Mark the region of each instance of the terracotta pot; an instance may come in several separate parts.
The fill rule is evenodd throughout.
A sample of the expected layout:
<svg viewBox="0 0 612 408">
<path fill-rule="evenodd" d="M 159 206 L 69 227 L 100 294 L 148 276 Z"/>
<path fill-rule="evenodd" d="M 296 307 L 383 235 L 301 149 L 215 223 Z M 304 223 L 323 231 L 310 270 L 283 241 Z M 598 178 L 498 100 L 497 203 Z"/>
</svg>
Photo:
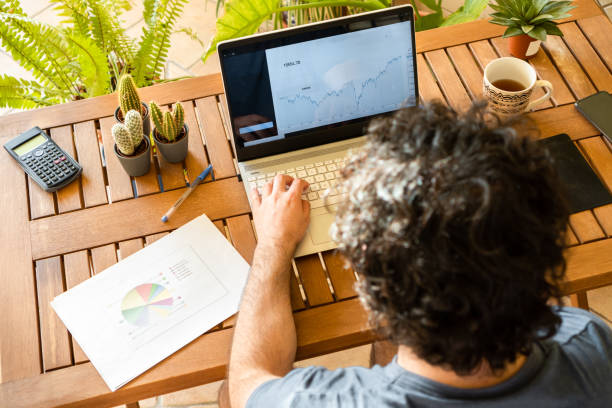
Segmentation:
<svg viewBox="0 0 612 408">
<path fill-rule="evenodd" d="M 147 104 L 143 102 L 141 102 L 145 110 L 145 114 L 142 118 L 143 122 L 143 132 L 144 136 L 148 138 L 150 134 L 151 129 L 150 120 L 149 108 Z M 120 107 L 117 107 L 114 114 L 115 119 L 119 123 L 124 123 L 122 111 L 121 113 Z"/>
<path fill-rule="evenodd" d="M 177 139 L 173 142 L 168 143 L 164 137 L 163 141 L 155 127 L 153 131 L 153 135 L 157 146 L 160 152 L 166 161 L 173 163 L 181 162 L 186 158 L 188 151 L 188 138 L 189 130 L 187 124 L 183 124 L 183 130 Z"/>
<path fill-rule="evenodd" d="M 534 56 L 539 50 L 541 41 L 533 38 L 525 34 L 509 37 L 509 50 L 511 55 L 517 58 L 524 59 L 528 59 Z"/>
</svg>

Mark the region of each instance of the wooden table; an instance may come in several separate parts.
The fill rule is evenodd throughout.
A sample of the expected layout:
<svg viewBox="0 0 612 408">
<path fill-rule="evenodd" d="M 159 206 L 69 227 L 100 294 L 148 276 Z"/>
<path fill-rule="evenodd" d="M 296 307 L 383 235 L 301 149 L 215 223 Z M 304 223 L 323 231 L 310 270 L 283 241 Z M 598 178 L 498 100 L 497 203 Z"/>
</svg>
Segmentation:
<svg viewBox="0 0 612 408">
<path fill-rule="evenodd" d="M 0 117 L 0 144 L 34 125 L 45 128 L 56 142 L 79 160 L 84 169 L 81 180 L 54 194 L 45 193 L 29 179 L 4 150 L 0 149 L 0 327 L 0 407 L 115 406 L 221 379 L 225 374 L 234 318 L 229 319 L 116 392 L 111 393 L 48 304 L 54 297 L 157 239 L 204 211 L 249 262 L 256 242 L 251 222 L 250 210 L 237 170 L 229 139 L 227 113 L 219 74 L 141 89 L 141 99 L 167 105 L 179 100 L 184 102 L 186 120 L 191 130 L 188 158 L 183 165 L 169 164 L 157 156 L 150 174 L 130 180 L 112 153 L 112 114 L 117 104 L 115 95 L 111 95 Z M 540 127 L 542 138 L 563 132 L 568 133 L 608 188 L 612 190 L 612 156 L 610 143 L 576 111 L 572 102 L 600 90 L 612 91 L 612 26 L 591 0 L 582 0 L 570 19 L 560 26 L 566 37 L 550 37 L 532 62 L 541 77 L 553 83 L 555 89 L 552 101 L 530 115 Z M 353 288 L 355 276 L 332 251 L 296 259 L 291 285 L 292 303 L 298 334 L 298 358 L 305 358 L 369 342 L 374 339 Z M 481 21 L 417 33 L 419 89 L 423 100 L 441 99 L 459 110 L 481 95 L 482 68 L 491 60 L 507 54 L 507 42 L 499 37 L 504 28 Z M 585 290 L 612 284 L 612 205 L 571 215 L 568 257 L 568 278 L 564 291 L 585 307 Z M 209 162 L 213 163 L 217 180 L 203 183 L 167 224 L 160 223 L 160 216 L 185 189 L 185 176 L 192 181 Z"/>
</svg>

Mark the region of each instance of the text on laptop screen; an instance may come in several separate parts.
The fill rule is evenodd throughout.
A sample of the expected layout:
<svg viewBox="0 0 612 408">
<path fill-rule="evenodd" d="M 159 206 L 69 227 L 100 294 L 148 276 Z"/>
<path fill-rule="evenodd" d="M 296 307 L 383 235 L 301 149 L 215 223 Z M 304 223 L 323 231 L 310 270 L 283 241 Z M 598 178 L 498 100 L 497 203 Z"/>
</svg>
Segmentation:
<svg viewBox="0 0 612 408">
<path fill-rule="evenodd" d="M 396 110 L 404 106 L 416 105 L 415 73 L 411 21 L 394 20 L 383 24 L 364 21 L 362 25 L 333 27 L 223 51 L 224 76 L 233 122 L 233 130 L 237 147 L 246 147 L 302 135 L 310 130 L 334 126 Z"/>
</svg>

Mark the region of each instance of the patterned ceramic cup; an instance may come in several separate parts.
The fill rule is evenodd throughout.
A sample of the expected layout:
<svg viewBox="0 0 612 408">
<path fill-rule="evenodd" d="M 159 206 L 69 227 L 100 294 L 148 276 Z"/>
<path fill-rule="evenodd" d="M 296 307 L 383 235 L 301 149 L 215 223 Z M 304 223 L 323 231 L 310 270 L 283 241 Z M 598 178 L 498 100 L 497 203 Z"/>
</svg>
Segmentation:
<svg viewBox="0 0 612 408">
<path fill-rule="evenodd" d="M 553 88 L 551 83 L 545 80 L 537 80 L 536 70 L 528 63 L 520 59 L 512 57 L 503 57 L 492 61 L 485 67 L 483 82 L 484 88 L 483 93 L 489 102 L 489 108 L 496 113 L 503 115 L 509 115 L 518 114 L 530 110 L 537 105 L 543 102 L 551 97 Z M 546 90 L 546 94 L 536 100 L 530 102 L 530 98 L 535 87 L 544 87 Z M 507 85 L 509 82 L 519 86 L 507 91 L 508 86 L 503 86 L 507 89 L 500 89 L 500 84 Z"/>
</svg>

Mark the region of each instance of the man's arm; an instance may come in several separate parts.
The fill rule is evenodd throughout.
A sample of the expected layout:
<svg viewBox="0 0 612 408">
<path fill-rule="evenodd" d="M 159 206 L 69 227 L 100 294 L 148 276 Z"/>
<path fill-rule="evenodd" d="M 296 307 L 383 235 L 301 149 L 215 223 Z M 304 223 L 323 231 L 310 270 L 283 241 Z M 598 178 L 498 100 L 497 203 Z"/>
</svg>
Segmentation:
<svg viewBox="0 0 612 408">
<path fill-rule="evenodd" d="M 289 285 L 291 269 L 291 259 L 297 245 L 305 233 L 309 220 L 309 202 L 301 200 L 301 195 L 308 185 L 305 181 L 278 174 L 272 183 L 265 185 L 262 197 L 255 189 L 252 194 L 253 214 L 258 236 L 258 242 L 255 252 L 252 265 L 242 299 L 233 339 L 228 376 L 229 397 L 232 408 L 243 408 L 249 397 L 257 387 L 266 381 L 284 376 L 292 369 L 296 350 L 296 335 L 291 306 Z M 285 187 L 290 184 L 289 190 Z"/>
</svg>

